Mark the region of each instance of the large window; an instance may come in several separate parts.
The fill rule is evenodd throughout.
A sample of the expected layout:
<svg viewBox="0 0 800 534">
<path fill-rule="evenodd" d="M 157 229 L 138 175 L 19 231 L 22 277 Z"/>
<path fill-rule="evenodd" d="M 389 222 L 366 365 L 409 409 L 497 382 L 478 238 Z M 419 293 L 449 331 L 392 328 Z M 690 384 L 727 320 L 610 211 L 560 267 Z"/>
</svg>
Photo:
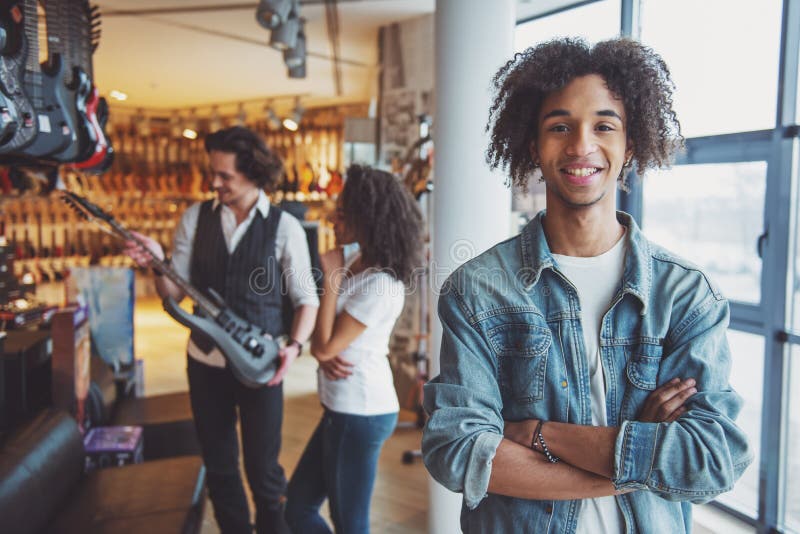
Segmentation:
<svg viewBox="0 0 800 534">
<path fill-rule="evenodd" d="M 620 30 L 619 26 L 620 18 L 620 0 L 603 0 L 536 19 L 517 25 L 515 33 L 515 50 L 520 51 L 530 46 L 553 38 L 566 36 L 583 38 L 590 42 L 595 42 L 619 36 Z"/>
<path fill-rule="evenodd" d="M 676 86 L 675 105 L 685 135 L 689 137 L 774 128 L 775 118 L 779 60 L 782 1 L 776 0 L 643 0 L 641 4 L 641 40 L 661 54 L 670 68 Z"/>
<path fill-rule="evenodd" d="M 789 403 L 787 453 L 785 459 L 785 468 L 786 486 L 784 494 L 785 522 L 787 529 L 800 533 L 800 346 L 794 346 L 791 351 L 790 364 L 790 396 Z"/>
<path fill-rule="evenodd" d="M 753 303 L 760 302 L 761 263 L 757 249 L 758 238 L 763 232 L 763 210 L 766 186 L 766 161 L 726 164 L 682 165 L 671 169 L 648 174 L 645 180 L 642 224 L 649 238 L 679 255 L 701 266 L 729 299 Z"/>
<path fill-rule="evenodd" d="M 731 330 L 727 333 L 732 355 L 730 383 L 733 388 L 743 399 L 743 406 L 736 423 L 746 432 L 752 447 L 755 459 L 759 457 L 760 449 L 760 440 L 762 431 L 761 414 L 763 406 L 764 340 L 762 336 Z M 754 518 L 758 515 L 759 470 L 757 461 L 750 465 L 732 491 L 723 495 L 720 500 Z"/>
</svg>

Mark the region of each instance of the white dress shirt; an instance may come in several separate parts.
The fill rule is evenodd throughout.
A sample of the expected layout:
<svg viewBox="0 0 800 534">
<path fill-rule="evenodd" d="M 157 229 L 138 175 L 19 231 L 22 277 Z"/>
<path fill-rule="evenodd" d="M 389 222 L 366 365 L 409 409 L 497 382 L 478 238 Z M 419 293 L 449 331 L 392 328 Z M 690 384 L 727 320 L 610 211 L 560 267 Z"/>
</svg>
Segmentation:
<svg viewBox="0 0 800 534">
<path fill-rule="evenodd" d="M 295 308 L 305 305 L 319 306 L 317 288 L 312 275 L 310 258 L 305 230 L 295 217 L 283 211 L 278 223 L 275 247 L 275 256 L 286 277 L 288 294 Z M 194 240 L 198 225 L 201 201 L 189 207 L 184 213 L 175 233 L 172 254 L 172 266 L 175 272 L 187 280 L 190 280 L 190 268 Z M 258 199 L 245 220 L 237 226 L 235 214 L 232 209 L 224 205 L 221 209 L 221 226 L 229 254 L 232 254 L 246 232 L 258 211 L 266 219 L 270 209 L 269 199 L 263 191 L 259 191 Z M 203 363 L 217 367 L 225 367 L 225 358 L 215 346 L 209 353 L 205 353 L 190 340 L 187 351 L 190 356 Z M 218 200 L 214 200 L 214 208 L 218 207 Z"/>
</svg>

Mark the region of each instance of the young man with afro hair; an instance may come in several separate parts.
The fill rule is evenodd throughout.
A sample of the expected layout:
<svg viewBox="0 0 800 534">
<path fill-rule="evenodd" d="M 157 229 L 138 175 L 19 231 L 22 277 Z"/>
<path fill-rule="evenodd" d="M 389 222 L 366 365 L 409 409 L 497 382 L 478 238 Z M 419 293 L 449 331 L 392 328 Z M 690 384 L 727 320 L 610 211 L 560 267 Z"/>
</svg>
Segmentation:
<svg viewBox="0 0 800 534">
<path fill-rule="evenodd" d="M 540 176 L 546 187 L 546 208 L 517 235 L 461 266 L 444 284 L 438 307 L 443 329 L 440 374 L 425 387 L 425 407 L 430 416 L 423 435 L 423 457 L 432 476 L 451 490 L 463 493 L 461 525 L 464 532 L 599 533 L 691 531 L 691 503 L 705 502 L 730 489 L 752 460 L 745 434 L 734 422 L 743 401 L 729 386 L 731 356 L 726 338 L 729 304 L 702 270 L 647 240 L 629 215 L 616 210 L 616 188 L 626 188 L 625 176 L 632 167 L 639 173 L 666 166 L 683 139 L 672 105 L 673 86 L 666 63 L 652 50 L 632 40 L 614 39 L 591 46 L 578 39 L 557 39 L 525 50 L 500 69 L 493 80 L 496 93 L 487 128 L 492 135 L 486 158 L 491 167 L 507 169 L 512 183 L 525 187 L 532 176 Z"/>
</svg>

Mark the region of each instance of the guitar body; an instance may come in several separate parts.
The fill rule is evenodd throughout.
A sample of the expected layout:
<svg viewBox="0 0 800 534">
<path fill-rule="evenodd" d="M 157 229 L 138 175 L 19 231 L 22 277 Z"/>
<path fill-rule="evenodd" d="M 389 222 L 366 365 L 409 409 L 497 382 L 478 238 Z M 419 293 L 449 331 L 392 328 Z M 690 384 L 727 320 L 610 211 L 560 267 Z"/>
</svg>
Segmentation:
<svg viewBox="0 0 800 534">
<path fill-rule="evenodd" d="M 0 147 L 0 154 L 6 154 L 18 151 L 22 148 L 33 142 L 38 132 L 37 124 L 34 118 L 34 111 L 33 106 L 26 93 L 22 83 L 28 50 L 23 24 L 21 7 L 15 3 L 10 5 L 4 5 L 0 15 L 0 22 L 6 31 L 7 43 L 0 56 L 0 89 L 4 95 L 8 97 L 13 105 L 19 118 L 16 130 L 9 140 Z"/>
<path fill-rule="evenodd" d="M 96 87 L 92 86 L 89 98 L 86 104 L 86 114 L 88 121 L 95 135 L 96 141 L 91 154 L 74 166 L 77 168 L 86 169 L 96 167 L 104 162 L 109 146 L 106 135 L 104 131 L 104 125 L 101 125 L 98 115 L 100 100 L 99 93 Z M 107 105 L 106 107 L 106 116 L 107 114 Z"/>
<path fill-rule="evenodd" d="M 191 314 L 184 310 L 169 296 L 162 301 L 165 311 L 181 324 L 212 339 L 225 357 L 235 377 L 246 386 L 254 388 L 264 386 L 275 374 L 278 364 L 278 345 L 273 339 L 263 337 L 260 331 L 228 310 L 223 309 L 216 319 L 209 318 Z"/>
<path fill-rule="evenodd" d="M 0 89 L 0 146 L 9 142 L 15 134 L 19 125 L 19 117 L 17 113 L 17 109 L 12 99 Z"/>
<path fill-rule="evenodd" d="M 26 72 L 28 92 L 31 96 L 38 125 L 38 133 L 33 142 L 23 149 L 22 153 L 29 156 L 44 158 L 62 151 L 70 144 L 76 141 L 75 129 L 77 124 L 66 110 L 71 106 L 70 97 L 64 82 L 64 65 L 60 55 L 52 56 L 51 66 L 41 68 L 40 72 Z"/>
<path fill-rule="evenodd" d="M 80 161 L 82 155 L 95 146 L 97 141 L 95 131 L 87 112 L 87 101 L 91 94 L 92 83 L 85 71 L 76 65 L 73 69 L 72 83 L 65 86 L 70 95 L 70 106 L 75 109 L 77 119 L 75 132 L 76 142 L 71 143 L 63 150 L 53 155 L 53 159 L 63 163 Z"/>
</svg>

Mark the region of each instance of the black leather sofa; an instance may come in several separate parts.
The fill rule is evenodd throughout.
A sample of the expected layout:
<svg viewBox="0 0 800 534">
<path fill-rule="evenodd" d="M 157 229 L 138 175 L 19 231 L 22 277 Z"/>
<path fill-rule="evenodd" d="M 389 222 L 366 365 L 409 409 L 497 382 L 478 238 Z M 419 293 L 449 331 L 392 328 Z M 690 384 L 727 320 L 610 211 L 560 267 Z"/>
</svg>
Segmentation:
<svg viewBox="0 0 800 534">
<path fill-rule="evenodd" d="M 103 469 L 83 475 L 84 449 L 81 435 L 74 420 L 64 412 L 46 409 L 27 423 L 16 429 L 0 447 L 0 531 L 10 534 L 56 533 L 61 534 L 84 533 L 102 534 L 153 533 L 198 533 L 202 522 L 205 497 L 205 472 L 200 456 L 185 456 L 151 461 L 139 464 Z"/>
</svg>

